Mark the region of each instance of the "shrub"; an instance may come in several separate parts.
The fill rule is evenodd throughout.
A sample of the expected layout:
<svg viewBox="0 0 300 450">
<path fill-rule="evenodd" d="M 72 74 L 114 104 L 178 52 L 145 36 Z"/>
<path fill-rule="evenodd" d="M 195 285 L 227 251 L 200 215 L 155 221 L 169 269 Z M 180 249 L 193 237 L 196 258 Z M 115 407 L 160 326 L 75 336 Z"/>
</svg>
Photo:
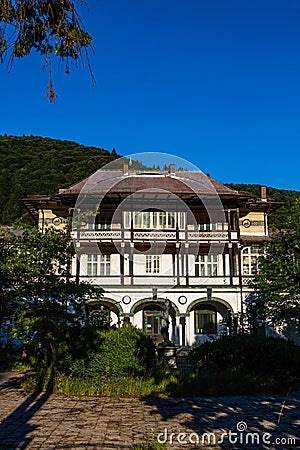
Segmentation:
<svg viewBox="0 0 300 450">
<path fill-rule="evenodd" d="M 277 373 L 289 373 L 300 378 L 300 349 L 293 342 L 271 337 L 255 337 L 243 335 L 240 335 L 231 337 L 227 336 L 213 342 L 207 342 L 198 346 L 192 351 L 190 356 L 192 362 L 197 369 L 202 367 L 223 370 L 229 369 L 246 373 L 255 373 L 259 375 L 265 375 Z"/>
<path fill-rule="evenodd" d="M 81 377 L 97 378 L 102 376 L 119 377 L 130 375 L 145 376 L 149 371 L 152 366 L 155 354 L 155 350 L 154 345 L 150 338 L 142 331 L 129 324 L 124 324 L 121 328 L 102 330 L 92 329 L 84 330 L 80 333 L 76 342 L 72 341 L 74 338 L 74 332 L 70 334 L 68 342 L 61 346 L 57 367 L 59 372 Z"/>
</svg>

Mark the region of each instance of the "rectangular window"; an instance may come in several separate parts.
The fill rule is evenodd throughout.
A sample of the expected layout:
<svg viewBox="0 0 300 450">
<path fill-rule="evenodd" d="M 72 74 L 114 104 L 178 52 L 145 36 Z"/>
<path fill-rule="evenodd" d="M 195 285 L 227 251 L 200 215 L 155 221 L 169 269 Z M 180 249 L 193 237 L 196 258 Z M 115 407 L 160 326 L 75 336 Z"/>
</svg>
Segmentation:
<svg viewBox="0 0 300 450">
<path fill-rule="evenodd" d="M 142 212 L 143 221 L 142 222 L 142 228 L 145 229 L 149 229 L 153 228 L 151 226 L 152 213 L 148 212 Z"/>
<path fill-rule="evenodd" d="M 186 213 L 182 212 L 177 213 L 179 214 L 178 219 L 179 224 L 179 228 L 180 230 L 184 230 L 185 228 L 185 214 Z"/>
<path fill-rule="evenodd" d="M 90 276 L 106 276 L 110 275 L 110 255 L 87 255 L 87 275 Z"/>
<path fill-rule="evenodd" d="M 111 228 L 111 219 L 107 217 L 101 217 L 99 223 L 96 224 L 96 229 L 102 229 L 110 230 Z"/>
<path fill-rule="evenodd" d="M 258 262 L 259 258 L 262 254 L 262 250 L 259 246 L 255 245 L 254 245 L 250 247 L 245 247 L 242 251 L 242 267 L 243 275 L 253 275 L 257 273 L 258 269 Z"/>
<path fill-rule="evenodd" d="M 124 227 L 127 229 L 131 228 L 131 215 L 130 211 L 125 211 L 124 214 Z"/>
<path fill-rule="evenodd" d="M 199 277 L 203 277 L 207 276 L 208 277 L 217 276 L 218 274 L 218 256 L 216 255 L 198 255 L 195 260 L 195 276 Z"/>
<path fill-rule="evenodd" d="M 134 214 L 134 228 L 139 229 L 175 229 L 175 212 L 153 211 L 142 211 Z"/>
<path fill-rule="evenodd" d="M 90 276 L 97 276 L 98 274 L 98 255 L 87 255 L 87 275 Z"/>
<path fill-rule="evenodd" d="M 199 226 L 198 225 L 200 231 L 216 231 L 217 229 L 217 223 L 200 223 Z"/>
<path fill-rule="evenodd" d="M 146 255 L 146 273 L 149 274 L 155 274 L 160 272 L 160 256 L 158 255 Z"/>
<path fill-rule="evenodd" d="M 142 213 L 136 213 L 134 216 L 134 228 L 139 229 L 143 228 L 142 227 Z"/>
<path fill-rule="evenodd" d="M 167 227 L 168 229 L 172 229 L 175 228 L 175 217 L 174 213 L 170 212 L 165 214 L 167 215 Z"/>
<path fill-rule="evenodd" d="M 156 311 L 144 310 L 144 331 L 149 335 L 152 337 L 156 337 L 160 334 L 161 324 L 161 311 Z"/>
<path fill-rule="evenodd" d="M 99 272 L 100 276 L 109 276 L 110 274 L 110 255 L 99 255 L 99 264 L 100 270 Z"/>
<path fill-rule="evenodd" d="M 160 212 L 156 214 L 158 214 L 158 228 L 161 229 L 165 229 L 166 227 L 166 214 L 164 212 Z"/>
<path fill-rule="evenodd" d="M 97 216 L 96 223 L 94 219 L 90 222 L 88 222 L 87 227 L 90 230 L 98 230 L 105 229 L 110 230 L 111 228 L 111 219 L 107 217 L 101 217 L 100 220 Z"/>
<path fill-rule="evenodd" d="M 198 309 L 200 310 L 195 310 L 195 334 L 216 334 L 217 332 L 217 327 L 216 312 L 212 310 L 208 309 Z"/>
</svg>

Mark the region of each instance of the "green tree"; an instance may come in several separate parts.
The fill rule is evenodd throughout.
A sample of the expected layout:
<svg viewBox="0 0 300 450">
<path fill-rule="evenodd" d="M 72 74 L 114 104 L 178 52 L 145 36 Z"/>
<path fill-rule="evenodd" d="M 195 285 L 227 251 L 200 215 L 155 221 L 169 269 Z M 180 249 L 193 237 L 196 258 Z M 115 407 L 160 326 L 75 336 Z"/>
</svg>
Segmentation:
<svg viewBox="0 0 300 450">
<path fill-rule="evenodd" d="M 265 248 L 265 257 L 261 257 L 259 273 L 255 277 L 254 284 L 259 297 L 264 300 L 264 306 L 266 316 L 275 322 L 282 323 L 286 320 L 292 318 L 299 318 L 300 314 L 300 199 L 297 199 L 291 209 L 290 213 L 286 219 L 285 224 L 285 228 L 278 231 L 272 235 L 272 241 L 267 244 Z"/>
<path fill-rule="evenodd" d="M 88 299 L 101 299 L 102 289 L 85 283 L 77 283 L 70 279 L 69 267 L 70 259 L 74 253 L 73 244 L 66 232 L 49 229 L 43 234 L 36 229 L 28 228 L 19 233 L 4 230 L 0 242 L 0 252 L 3 257 L 0 263 L 1 283 L 1 322 L 5 319 L 9 319 L 13 325 L 12 330 L 13 336 L 19 339 L 27 353 L 39 359 L 45 359 L 49 362 L 55 360 L 58 346 L 63 340 L 68 328 L 84 322 L 85 318 L 85 306 Z"/>
<path fill-rule="evenodd" d="M 65 73 L 69 74 L 70 68 L 69 61 L 79 62 L 83 64 L 87 61 L 93 81 L 94 79 L 89 62 L 88 49 L 91 48 L 92 40 L 90 34 L 83 29 L 77 6 L 86 2 L 82 0 L 1 0 L 0 5 L 0 57 L 2 61 L 4 56 L 9 55 L 9 62 L 13 63 L 14 58 L 22 58 L 30 54 L 32 50 L 41 54 L 44 58 L 44 67 L 49 67 L 50 77 L 46 93 L 51 103 L 55 101 L 56 94 L 53 87 L 52 72 L 52 57 L 57 57 L 65 63 Z"/>
</svg>

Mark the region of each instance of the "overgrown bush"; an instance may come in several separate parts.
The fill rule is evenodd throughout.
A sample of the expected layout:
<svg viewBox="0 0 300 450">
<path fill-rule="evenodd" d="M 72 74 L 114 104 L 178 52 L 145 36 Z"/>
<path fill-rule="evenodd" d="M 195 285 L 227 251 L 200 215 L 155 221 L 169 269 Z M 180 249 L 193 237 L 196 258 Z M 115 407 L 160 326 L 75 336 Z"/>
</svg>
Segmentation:
<svg viewBox="0 0 300 450">
<path fill-rule="evenodd" d="M 62 342 L 58 351 L 56 368 L 58 372 L 75 377 L 93 378 L 96 379 L 103 376 L 112 377 L 120 377 L 129 375 L 134 376 L 145 376 L 149 371 L 152 366 L 155 355 L 155 349 L 152 341 L 143 331 L 129 324 L 125 324 L 120 328 L 111 328 L 100 330 L 95 328 L 77 329 L 70 329 L 66 338 L 65 342 Z"/>
<path fill-rule="evenodd" d="M 96 331 L 96 335 L 98 339 L 98 349 L 93 348 L 89 349 L 85 357 L 75 360 L 72 367 L 72 375 L 96 378 L 102 375 L 113 377 L 121 377 L 127 375 L 135 375 L 142 376 L 146 374 L 152 366 L 155 353 L 154 346 L 150 338 L 146 336 L 144 332 L 127 323 L 121 328 Z"/>
<path fill-rule="evenodd" d="M 227 336 L 213 342 L 207 342 L 196 347 L 191 353 L 191 360 L 196 369 L 205 368 L 220 370 L 227 370 L 238 371 L 246 374 L 253 373 L 260 375 L 276 374 L 290 374 L 300 378 L 300 348 L 296 346 L 293 342 L 271 337 L 255 337 L 243 335 L 240 335 L 231 337 Z"/>
</svg>

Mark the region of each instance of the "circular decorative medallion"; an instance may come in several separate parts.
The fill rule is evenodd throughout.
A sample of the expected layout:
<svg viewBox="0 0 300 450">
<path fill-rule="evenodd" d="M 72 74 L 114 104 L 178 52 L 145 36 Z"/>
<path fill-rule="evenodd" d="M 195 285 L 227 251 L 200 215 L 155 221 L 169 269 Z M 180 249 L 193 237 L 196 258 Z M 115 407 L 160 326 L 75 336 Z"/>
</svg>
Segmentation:
<svg viewBox="0 0 300 450">
<path fill-rule="evenodd" d="M 181 296 L 178 298 L 178 302 L 182 305 L 186 304 L 187 302 L 187 298 L 185 296 Z"/>
<path fill-rule="evenodd" d="M 60 225 L 62 223 L 62 219 L 60 217 L 56 217 L 52 219 L 52 223 L 56 226 Z"/>
<path fill-rule="evenodd" d="M 131 297 L 127 295 L 126 295 L 122 298 L 122 302 L 126 305 L 130 304 L 131 301 Z"/>
<path fill-rule="evenodd" d="M 245 219 L 244 221 L 243 219 L 242 225 L 246 228 L 247 228 L 251 226 L 251 223 L 249 219 Z"/>
</svg>

